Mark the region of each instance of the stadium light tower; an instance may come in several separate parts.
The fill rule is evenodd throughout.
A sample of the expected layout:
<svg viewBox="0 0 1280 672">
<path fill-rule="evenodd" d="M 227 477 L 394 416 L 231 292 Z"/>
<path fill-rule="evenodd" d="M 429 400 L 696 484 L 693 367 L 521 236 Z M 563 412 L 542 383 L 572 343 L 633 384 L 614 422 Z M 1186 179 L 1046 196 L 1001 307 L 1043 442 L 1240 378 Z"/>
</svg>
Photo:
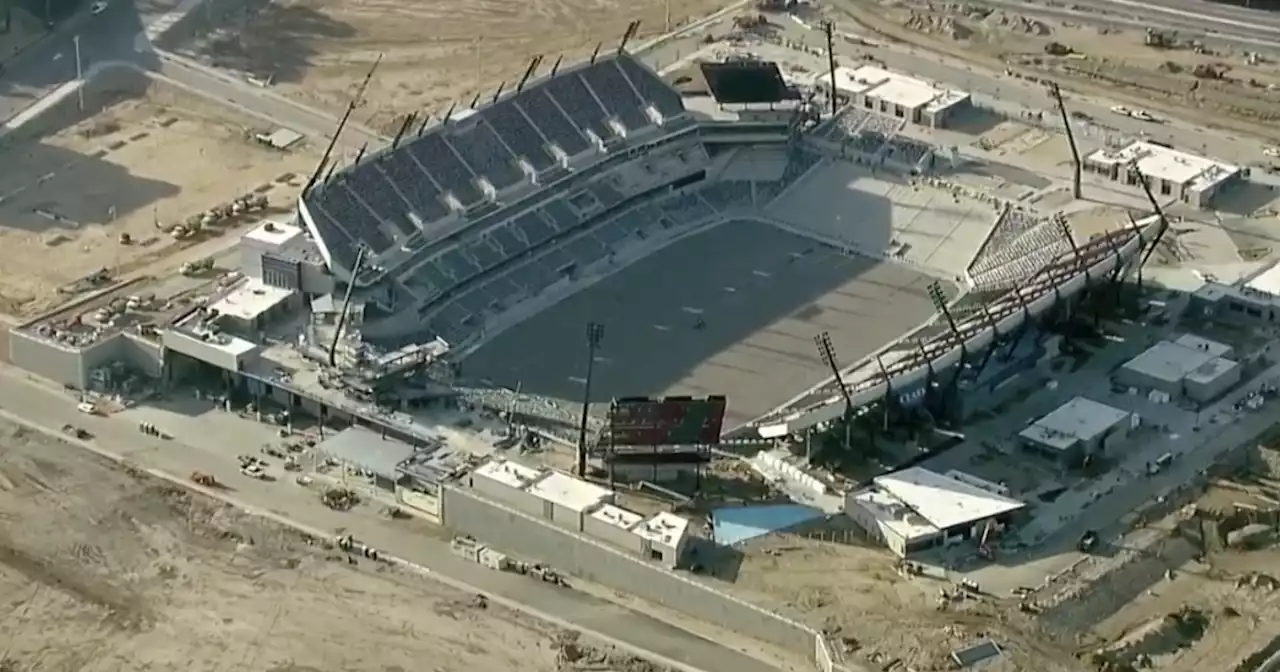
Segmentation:
<svg viewBox="0 0 1280 672">
<path fill-rule="evenodd" d="M 824 331 L 813 338 L 821 360 L 829 367 L 838 386 L 845 403 L 845 448 L 849 448 L 851 444 L 851 426 L 854 410 L 851 396 L 844 382 L 838 359 L 828 332 Z"/>
<path fill-rule="evenodd" d="M 1140 289 L 1143 283 L 1143 269 L 1151 256 L 1158 246 L 1169 227 L 1169 223 L 1162 209 L 1150 188 L 1150 184 L 1146 177 L 1138 168 L 1135 160 L 1128 168 L 1132 177 L 1138 182 L 1155 213 L 1158 218 L 1160 226 L 1150 246 L 1141 258 L 1137 271 L 1137 283 Z M 1141 242 L 1140 231 L 1136 234 Z"/>
<path fill-rule="evenodd" d="M 589 409 L 591 401 L 591 392 L 596 352 L 604 336 L 604 326 L 595 322 L 588 322 L 586 326 L 587 352 L 587 360 L 579 432 L 577 474 L 580 478 L 585 478 L 586 474 L 587 452 L 587 430 Z"/>
<path fill-rule="evenodd" d="M 838 110 L 836 79 L 836 60 L 834 52 L 834 21 L 828 20 L 823 22 L 822 27 L 826 38 L 829 74 L 831 89 L 831 113 L 834 117 Z"/>
<path fill-rule="evenodd" d="M 1073 197 L 1079 200 L 1082 196 L 1082 161 L 1070 122 L 1070 116 L 1065 106 L 1064 100 L 1059 85 L 1055 82 L 1050 82 L 1048 86 L 1050 94 L 1054 99 L 1060 113 L 1062 122 L 1066 132 L 1073 160 Z"/>
</svg>

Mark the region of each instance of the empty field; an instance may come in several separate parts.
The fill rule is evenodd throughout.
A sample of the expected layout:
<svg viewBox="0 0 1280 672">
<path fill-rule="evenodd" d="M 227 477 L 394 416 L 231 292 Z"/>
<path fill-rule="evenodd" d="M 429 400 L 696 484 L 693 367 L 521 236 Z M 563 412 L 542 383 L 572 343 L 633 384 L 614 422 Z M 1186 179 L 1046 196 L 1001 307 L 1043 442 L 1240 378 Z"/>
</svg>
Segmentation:
<svg viewBox="0 0 1280 672">
<path fill-rule="evenodd" d="M 574 295 L 493 339 L 464 361 L 463 375 L 555 398 L 579 401 L 585 367 L 585 324 L 592 320 L 606 327 L 594 374 L 593 397 L 600 400 L 623 396 L 678 394 L 698 395 L 723 394 L 729 397 L 728 424 L 736 427 L 774 408 L 830 375 L 817 354 L 813 338 L 828 331 L 840 359 L 848 365 L 897 338 L 932 315 L 933 309 L 925 290 L 932 278 L 903 266 L 840 253 L 820 243 L 760 222 L 735 220 L 677 242 Z"/>
<path fill-rule="evenodd" d="M 3 151 L 6 170 L 0 172 L 0 249 L 5 264 L 0 279 L 0 312 L 21 315 L 35 314 L 59 302 L 58 287 L 105 268 L 117 278 L 161 263 L 179 249 L 238 231 L 253 220 L 243 216 L 206 229 L 201 235 L 178 243 L 162 230 L 254 190 L 266 192 L 274 209 L 288 210 L 316 159 L 310 148 L 284 154 L 254 143 L 251 132 L 261 127 L 203 99 L 164 84 L 150 83 L 140 77 L 125 77 L 120 83 L 102 84 L 90 91 L 86 105 L 103 108 L 98 114 L 66 126 L 44 120 L 53 129 L 47 135 L 17 140 Z"/>
<path fill-rule="evenodd" d="M 418 111 L 442 114 L 452 101 L 464 105 L 479 91 L 494 91 L 501 82 L 518 80 L 533 55 L 544 55 L 543 73 L 563 54 L 567 62 L 586 57 L 598 42 L 615 46 L 631 20 L 642 20 L 639 40 L 664 31 L 669 7 L 673 26 L 728 4 L 719 0 L 694 0 L 676 3 L 653 0 L 625 3 L 614 0 L 483 0 L 461 3 L 432 0 L 278 0 L 271 2 L 252 0 L 181 50 L 215 65 L 271 80 L 277 89 L 295 99 L 337 112 L 342 110 L 377 59 L 382 61 L 366 92 L 366 104 L 355 118 L 387 131 L 393 127 L 395 116 Z"/>
<path fill-rule="evenodd" d="M 555 669 L 557 629 L 495 606 L 476 607 L 471 596 L 364 560 L 353 569 L 341 554 L 308 543 L 302 536 L 144 476 L 132 476 L 81 451 L 3 423 L 0 434 L 0 620 L 0 668 L 11 670 L 75 670 L 87 672 L 138 670 L 313 672 L 320 670 L 448 670 L 549 672 Z"/>
</svg>

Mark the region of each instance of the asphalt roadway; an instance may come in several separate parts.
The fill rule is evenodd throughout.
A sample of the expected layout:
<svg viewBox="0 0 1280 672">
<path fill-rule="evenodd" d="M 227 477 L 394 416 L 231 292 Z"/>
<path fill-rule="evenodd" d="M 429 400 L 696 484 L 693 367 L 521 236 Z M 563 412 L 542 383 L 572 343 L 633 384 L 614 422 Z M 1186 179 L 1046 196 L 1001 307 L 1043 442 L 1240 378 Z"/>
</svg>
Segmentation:
<svg viewBox="0 0 1280 672">
<path fill-rule="evenodd" d="M 230 484 L 235 502 L 252 511 L 270 513 L 309 528 L 321 530 L 347 530 L 374 547 L 427 569 L 471 590 L 491 594 L 510 603 L 527 607 L 532 616 L 562 622 L 599 637 L 665 658 L 681 669 L 711 672 L 778 672 L 774 666 L 654 618 L 579 591 L 557 588 L 519 576 L 489 570 L 451 554 L 446 536 L 435 527 L 435 535 L 407 530 L 404 521 L 392 521 L 379 514 L 376 507 L 364 507 L 348 512 L 336 512 L 319 505 L 314 493 L 287 480 L 264 482 L 238 476 L 234 467 L 235 454 L 262 443 L 270 428 L 214 411 L 207 417 L 188 417 L 167 427 L 177 438 L 166 441 L 142 435 L 131 419 L 88 416 L 76 410 L 74 398 L 7 366 L 0 369 L 0 415 L 60 436 L 59 428 L 69 423 L 92 431 L 94 447 L 123 457 L 138 468 L 157 470 L 185 480 L 185 474 L 198 470 L 216 475 Z M 192 428 L 205 422 L 204 432 Z"/>
<path fill-rule="evenodd" d="M 140 13 L 131 0 L 116 0 L 97 16 L 83 11 L 61 23 L 56 30 L 4 63 L 4 70 L 0 75 L 0 121 L 8 120 L 60 85 L 77 77 L 76 39 L 79 35 L 79 69 L 87 73 L 92 67 L 109 63 L 130 64 L 164 78 L 174 84 L 277 124 L 314 137 L 330 138 L 338 120 L 330 114 L 298 104 L 242 78 L 154 48 L 146 37 L 146 27 L 160 20 L 178 5 L 178 0 L 166 0 L 148 3 L 147 13 Z M 342 143 L 356 148 L 366 143 L 377 148 L 389 140 L 358 124 L 347 124 Z"/>
</svg>

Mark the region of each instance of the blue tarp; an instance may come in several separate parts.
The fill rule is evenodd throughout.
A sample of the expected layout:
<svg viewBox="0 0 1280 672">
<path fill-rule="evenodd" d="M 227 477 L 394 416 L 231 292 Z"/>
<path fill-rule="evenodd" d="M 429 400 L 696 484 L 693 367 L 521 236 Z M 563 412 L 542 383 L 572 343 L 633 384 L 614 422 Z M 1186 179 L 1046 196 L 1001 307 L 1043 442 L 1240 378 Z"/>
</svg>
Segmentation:
<svg viewBox="0 0 1280 672">
<path fill-rule="evenodd" d="M 823 517 L 825 514 L 821 510 L 799 504 L 785 504 L 720 508 L 712 510 L 714 538 L 717 543 L 728 546 L 795 526 L 807 521 Z"/>
</svg>

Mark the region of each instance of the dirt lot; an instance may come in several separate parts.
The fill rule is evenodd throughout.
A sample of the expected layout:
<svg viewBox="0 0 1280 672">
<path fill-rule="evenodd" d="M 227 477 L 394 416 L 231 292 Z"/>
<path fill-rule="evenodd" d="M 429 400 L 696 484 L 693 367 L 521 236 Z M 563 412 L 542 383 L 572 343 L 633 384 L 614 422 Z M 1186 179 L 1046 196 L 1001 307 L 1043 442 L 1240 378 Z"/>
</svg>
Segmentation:
<svg viewBox="0 0 1280 672">
<path fill-rule="evenodd" d="M 938 608 L 937 598 L 939 589 L 952 589 L 950 583 L 923 577 L 903 578 L 895 569 L 896 559 L 886 550 L 864 543 L 849 523 L 849 528 L 770 536 L 748 545 L 734 587 L 823 621 L 824 626 L 836 629 L 858 656 L 883 666 L 897 658 L 906 668 L 922 671 L 955 669 L 949 652 L 990 639 L 998 643 L 1017 669 L 1049 671 L 1081 670 L 1066 646 L 1060 646 L 1017 609 L 1016 603 L 988 596 L 979 599 L 951 603 L 945 611 Z"/>
<path fill-rule="evenodd" d="M 1151 661 L 1151 669 L 1169 672 L 1192 672 L 1209 669 L 1231 669 L 1250 655 L 1265 648 L 1280 635 L 1280 582 L 1275 578 L 1280 572 L 1280 552 L 1273 544 L 1251 549 L 1246 546 L 1225 549 L 1183 564 L 1118 611 L 1095 624 L 1085 635 L 1094 647 L 1114 652 L 1124 661 L 1142 655 Z M 1256 484 L 1212 487 L 1195 502 L 1201 509 L 1231 512 L 1237 504 L 1265 509 L 1274 505 L 1277 490 L 1273 483 L 1261 488 Z"/>
<path fill-rule="evenodd" d="M 1144 30 L 1097 26 L 987 8 L 975 3 L 938 3 L 925 0 L 846 0 L 844 10 L 856 13 L 856 20 L 879 32 L 931 48 L 1010 66 L 1023 73 L 1069 77 L 1081 83 L 1110 88 L 1140 104 L 1196 111 L 1205 119 L 1227 114 L 1239 122 L 1235 127 L 1277 138 L 1267 124 L 1277 118 L 1280 91 L 1274 66 L 1277 54 L 1259 54 L 1252 63 L 1243 51 L 1212 44 L 1199 44 L 1175 36 L 1170 48 L 1144 47 Z M 1071 52 L 1054 57 L 1045 52 L 1050 43 L 1065 47 Z"/>
<path fill-rule="evenodd" d="M 656 0 L 622 3 L 612 0 L 482 0 L 460 3 L 437 0 L 250 0 L 245 10 L 226 12 L 228 19 L 182 50 L 215 65 L 273 81 L 278 90 L 303 102 L 341 112 L 380 55 L 383 59 L 366 93 L 366 106 L 355 118 L 383 131 L 393 129 L 396 116 L 419 110 L 442 115 L 452 101 L 466 105 L 477 91 L 493 91 L 501 82 L 518 79 L 534 54 L 545 54 L 544 73 L 561 53 L 568 63 L 587 56 L 598 41 L 615 45 L 631 20 L 642 20 L 638 41 L 665 31 L 667 7 L 673 26 L 725 6 L 724 0 L 690 0 L 678 3 Z"/>
<path fill-rule="evenodd" d="M 263 670 L 273 672 L 315 672 L 319 670 L 376 670 L 387 672 L 428 668 L 488 672 L 510 670 L 551 671 L 566 636 L 550 626 L 494 606 L 476 608 L 470 596 L 363 560 L 358 568 L 349 566 L 341 554 L 312 544 L 300 535 L 146 477 L 127 474 L 76 449 L 4 423 L 0 429 L 0 573 L 0 670 Z M 603 659 L 607 654 L 583 645 L 595 662 L 616 670 L 652 671 L 648 664 L 623 657 Z"/>
<path fill-rule="evenodd" d="M 104 107 L 100 113 L 67 125 L 55 124 L 48 135 L 17 140 L 3 151 L 7 169 L 0 173 L 0 246 L 4 251 L 4 270 L 0 278 L 0 312 L 19 315 L 35 314 L 60 301 L 56 289 L 105 267 L 118 277 L 149 267 L 158 270 L 181 263 L 174 253 L 197 243 L 219 238 L 230 244 L 234 234 L 255 220 L 244 216 L 207 228 L 198 237 L 178 242 L 161 230 L 253 190 L 268 194 L 274 213 L 287 210 L 323 148 L 306 147 L 286 154 L 255 144 L 250 132 L 262 130 L 256 123 L 164 83 L 147 85 L 140 77 L 123 77 L 100 85 L 87 94 L 86 108 Z M 121 234 L 128 234 L 131 244 L 121 243 Z"/>
</svg>

